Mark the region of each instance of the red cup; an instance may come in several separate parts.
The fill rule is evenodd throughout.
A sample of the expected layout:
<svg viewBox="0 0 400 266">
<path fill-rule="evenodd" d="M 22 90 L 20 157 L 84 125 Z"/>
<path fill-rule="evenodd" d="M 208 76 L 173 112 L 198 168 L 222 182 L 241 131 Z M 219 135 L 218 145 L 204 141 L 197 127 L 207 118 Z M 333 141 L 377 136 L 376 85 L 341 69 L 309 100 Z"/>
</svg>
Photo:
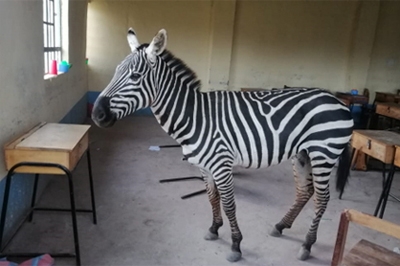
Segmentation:
<svg viewBox="0 0 400 266">
<path fill-rule="evenodd" d="M 58 74 L 57 67 L 57 62 L 56 60 L 52 60 L 51 63 L 50 70 L 49 74 L 52 74 L 57 75 Z"/>
</svg>

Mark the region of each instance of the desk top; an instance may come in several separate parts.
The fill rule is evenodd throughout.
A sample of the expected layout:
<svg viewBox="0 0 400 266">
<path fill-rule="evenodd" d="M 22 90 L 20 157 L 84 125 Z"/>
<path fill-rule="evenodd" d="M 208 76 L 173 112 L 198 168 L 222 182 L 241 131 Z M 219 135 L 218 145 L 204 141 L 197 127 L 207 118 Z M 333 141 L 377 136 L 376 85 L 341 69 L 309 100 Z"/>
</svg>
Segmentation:
<svg viewBox="0 0 400 266">
<path fill-rule="evenodd" d="M 25 162 L 46 163 L 52 163 L 62 165 L 71 171 L 73 170 L 85 151 L 88 149 L 89 137 L 88 138 L 90 125 L 61 124 L 57 123 L 41 123 L 16 139 L 6 144 L 4 148 L 6 165 L 8 171 L 16 164 Z M 58 168 L 41 166 L 21 166 L 14 172 L 25 173 L 56 174 L 65 174 L 62 170 Z"/>
<path fill-rule="evenodd" d="M 394 145 L 392 146 L 399 145 L 400 147 L 400 134 L 397 133 L 392 131 L 382 130 L 354 130 L 353 133 L 360 134 L 372 139 L 375 141 L 388 145 Z"/>
<path fill-rule="evenodd" d="M 31 134 L 25 138 L 14 147 L 17 149 L 41 149 L 64 150 L 71 151 L 82 138 L 91 126 L 87 125 L 63 124 L 51 123 L 43 124 L 35 131 Z"/>
<path fill-rule="evenodd" d="M 392 107 L 396 108 L 400 108 L 400 104 L 399 103 L 391 102 L 377 102 L 376 105 L 385 106 L 391 107 L 394 108 Z"/>
</svg>

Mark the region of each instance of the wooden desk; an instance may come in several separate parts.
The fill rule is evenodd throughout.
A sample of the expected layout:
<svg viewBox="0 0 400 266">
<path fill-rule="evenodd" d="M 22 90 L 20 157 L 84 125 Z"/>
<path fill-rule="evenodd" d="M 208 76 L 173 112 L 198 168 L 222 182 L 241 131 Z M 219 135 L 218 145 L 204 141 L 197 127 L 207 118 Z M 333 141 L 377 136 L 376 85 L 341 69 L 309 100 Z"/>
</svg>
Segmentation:
<svg viewBox="0 0 400 266">
<path fill-rule="evenodd" d="M 353 150 L 351 168 L 355 163 L 356 159 L 360 153 L 370 156 L 380 161 L 385 165 L 390 165 L 391 169 L 387 178 L 385 171 L 382 172 L 383 182 L 383 187 L 380 198 L 376 207 L 374 215 L 377 216 L 379 211 L 379 217 L 382 218 L 383 216 L 390 190 L 391 183 L 394 175 L 394 169 L 395 154 L 397 150 L 396 147 L 400 146 L 400 134 L 394 132 L 382 130 L 354 130 L 353 133 L 351 143 Z M 398 160 L 400 165 L 400 148 L 399 147 L 398 155 Z M 341 198 L 342 195 L 338 196 Z"/>
<path fill-rule="evenodd" d="M 375 96 L 374 103 L 379 102 L 386 102 L 399 103 L 400 101 L 400 95 L 392 93 L 382 92 L 375 92 Z"/>
<path fill-rule="evenodd" d="M 349 93 L 337 92 L 336 95 L 339 99 L 343 101 L 346 105 L 351 106 L 355 105 L 353 104 L 358 104 L 363 105 L 368 104 L 369 100 L 369 99 L 367 96 L 363 95 L 353 95 Z"/>
<path fill-rule="evenodd" d="M 23 257 L 27 256 L 31 257 L 45 253 L 34 254 L 30 253 L 6 254 L 1 253 L 8 243 L 3 244 L 3 237 L 12 178 L 15 173 L 30 173 L 35 174 L 35 178 L 30 210 L 29 216 L 24 219 L 31 221 L 33 216 L 33 211 L 66 211 L 71 213 L 74 239 L 75 254 L 50 254 L 54 256 L 69 257 L 73 256 L 76 257 L 76 264 L 81 265 L 76 212 L 91 212 L 93 215 L 93 224 L 97 222 L 92 174 L 90 157 L 88 132 L 90 127 L 89 125 L 80 125 L 49 123 L 41 123 L 16 139 L 6 144 L 4 148 L 6 167 L 8 171 L 5 187 L 3 204 L 0 223 L 0 257 L 6 256 Z M 63 174 L 67 176 L 68 180 L 71 209 L 49 208 L 38 208 L 35 206 L 37 185 L 38 185 L 39 174 Z M 72 172 L 86 150 L 87 155 L 92 209 L 76 209 L 73 183 Z M 25 175 L 25 177 L 30 177 L 30 175 Z"/>
<path fill-rule="evenodd" d="M 384 103 L 378 102 L 380 103 L 376 103 L 376 114 L 381 115 L 395 119 L 400 120 L 400 104 L 387 102 L 388 103 Z"/>
<path fill-rule="evenodd" d="M 59 164 L 65 166 L 68 170 L 72 171 L 81 157 L 88 147 L 88 137 L 89 125 L 77 125 L 48 123 L 41 123 L 25 134 L 5 145 L 5 158 L 7 171 L 20 162 L 38 162 Z M 61 169 L 45 167 L 36 167 L 22 166 L 14 171 L 20 173 L 58 174 L 66 174 Z"/>
<path fill-rule="evenodd" d="M 370 156 L 386 164 L 390 164 L 393 162 L 395 150 L 395 145 L 400 145 L 400 134 L 394 132 L 382 130 L 354 130 L 351 142 L 352 147 L 356 150 L 355 153 L 361 152 Z M 357 153 L 353 158 L 357 157 Z"/>
</svg>

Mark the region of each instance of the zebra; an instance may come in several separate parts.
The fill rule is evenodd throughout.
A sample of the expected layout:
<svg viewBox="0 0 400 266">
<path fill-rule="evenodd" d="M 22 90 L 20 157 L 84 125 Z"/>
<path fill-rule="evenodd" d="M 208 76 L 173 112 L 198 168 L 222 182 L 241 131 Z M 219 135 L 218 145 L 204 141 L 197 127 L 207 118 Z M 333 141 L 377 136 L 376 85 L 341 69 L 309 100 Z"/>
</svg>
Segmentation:
<svg viewBox="0 0 400 266">
<path fill-rule="evenodd" d="M 273 236 L 281 236 L 283 229 L 289 229 L 304 206 L 314 194 L 315 214 L 308 232 L 297 256 L 301 260 L 306 260 L 309 256 L 312 245 L 316 242 L 318 226 L 330 199 L 329 180 L 334 167 L 338 162 L 336 189 L 343 192 L 348 178 L 350 162 L 349 145 L 354 123 L 349 108 L 328 91 L 318 88 L 293 88 L 277 89 L 258 92 L 224 91 L 201 92 L 201 83 L 194 72 L 181 60 L 166 49 L 167 33 L 165 29 L 161 29 L 154 37 L 150 43 L 140 44 L 133 29 L 129 27 L 127 39 L 132 52 L 116 67 L 115 74 L 107 87 L 101 92 L 94 105 L 91 118 L 98 127 L 110 127 L 116 122 L 140 109 L 150 107 L 157 121 L 166 132 L 181 145 L 183 156 L 189 163 L 198 167 L 204 179 L 209 200 L 212 210 L 212 223 L 204 238 L 208 240 L 218 239 L 218 230 L 223 224 L 221 204 L 230 224 L 232 241 L 231 250 L 226 259 L 232 262 L 237 261 L 242 257 L 240 246 L 243 237 L 237 223 L 232 170 L 235 165 L 247 168 L 257 168 L 268 167 L 292 159 L 296 189 L 296 200 L 284 217 L 275 225 L 270 233 Z"/>
</svg>

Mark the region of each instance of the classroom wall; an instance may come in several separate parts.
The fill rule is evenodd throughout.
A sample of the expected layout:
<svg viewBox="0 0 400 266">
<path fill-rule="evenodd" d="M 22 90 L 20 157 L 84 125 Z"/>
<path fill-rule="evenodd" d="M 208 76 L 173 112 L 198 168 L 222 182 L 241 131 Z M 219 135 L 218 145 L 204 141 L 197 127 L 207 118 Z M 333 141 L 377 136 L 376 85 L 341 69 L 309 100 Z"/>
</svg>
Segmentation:
<svg viewBox="0 0 400 266">
<path fill-rule="evenodd" d="M 52 79 L 44 80 L 43 37 L 42 1 L 36 0 L 32 1 L 0 1 L 0 63 L 0 109 L 0 142 L 2 146 L 7 142 L 25 132 L 41 121 L 52 122 L 79 123 L 84 121 L 86 114 L 87 72 L 85 61 L 86 53 L 86 26 L 87 4 L 86 0 L 79 1 L 75 0 L 69 2 L 69 61 L 73 66 L 69 72 Z M 27 210 L 29 205 L 33 186 L 33 179 L 27 175 L 16 175 L 13 179 L 7 222 L 7 231 L 18 223 Z M 0 204 L 2 204 L 6 172 L 3 151 L 0 155 L 0 184 Z"/>
<path fill-rule="evenodd" d="M 377 91 L 385 91 L 397 93 L 397 89 L 400 89 L 400 2 L 396 1 L 382 1 L 380 4 L 379 14 L 371 57 L 366 85 L 372 92 Z"/>
<path fill-rule="evenodd" d="M 159 28 L 166 28 L 169 34 L 168 49 L 184 60 L 198 75 L 202 82 L 204 91 L 211 90 L 238 90 L 242 88 L 267 88 L 288 86 L 318 86 L 334 91 L 348 91 L 368 87 L 372 93 L 376 90 L 393 92 L 400 87 L 396 74 L 397 60 L 400 51 L 398 27 L 400 1 L 250 1 L 240 0 L 222 1 L 218 0 L 196 1 L 127 1 L 93 0 L 89 3 L 88 26 L 89 91 L 102 91 L 110 80 L 118 63 L 130 52 L 126 42 L 126 29 L 131 26 L 136 30 L 141 41 L 148 42 Z"/>
</svg>

